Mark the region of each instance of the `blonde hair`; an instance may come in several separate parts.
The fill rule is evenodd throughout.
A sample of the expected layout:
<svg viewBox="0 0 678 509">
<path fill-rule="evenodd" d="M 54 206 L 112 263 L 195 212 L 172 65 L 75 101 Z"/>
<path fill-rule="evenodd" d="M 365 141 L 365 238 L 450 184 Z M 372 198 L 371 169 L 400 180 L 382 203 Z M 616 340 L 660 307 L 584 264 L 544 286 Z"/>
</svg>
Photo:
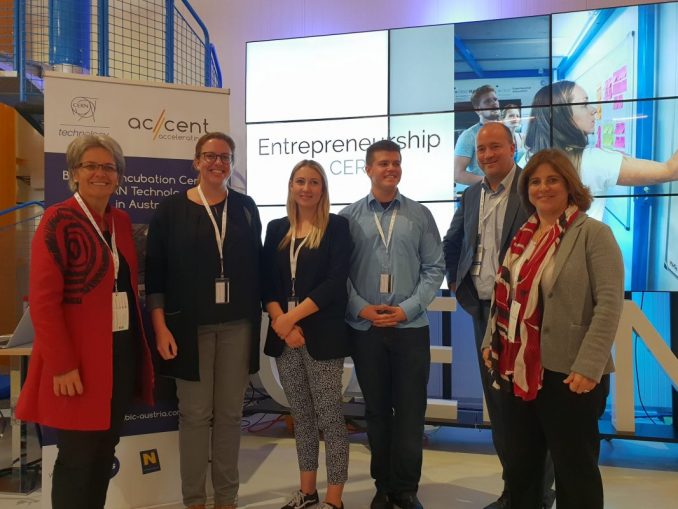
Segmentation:
<svg viewBox="0 0 678 509">
<path fill-rule="evenodd" d="M 309 167 L 315 171 L 320 175 L 322 182 L 322 194 L 317 206 L 315 215 L 313 219 L 313 224 L 305 246 L 310 249 L 314 249 L 318 248 L 326 231 L 329 220 L 329 214 L 330 202 L 329 198 L 327 176 L 322 166 L 317 162 L 313 160 L 302 160 L 294 166 L 289 179 L 287 203 L 287 213 L 290 224 L 290 228 L 279 244 L 277 249 L 281 250 L 289 246 L 292 238 L 296 231 L 296 227 L 298 220 L 298 207 L 291 192 L 293 180 L 296 173 L 303 167 Z"/>
</svg>

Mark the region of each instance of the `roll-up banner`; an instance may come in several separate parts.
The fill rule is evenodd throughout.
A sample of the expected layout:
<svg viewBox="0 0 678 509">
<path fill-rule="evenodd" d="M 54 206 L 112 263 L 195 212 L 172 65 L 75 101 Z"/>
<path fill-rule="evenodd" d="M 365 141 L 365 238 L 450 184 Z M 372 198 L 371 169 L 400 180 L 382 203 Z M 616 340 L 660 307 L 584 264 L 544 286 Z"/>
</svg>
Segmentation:
<svg viewBox="0 0 678 509">
<path fill-rule="evenodd" d="M 47 72 L 45 79 L 45 201 L 48 206 L 70 197 L 65 153 L 69 143 L 79 135 L 100 133 L 112 136 L 121 145 L 126 161 L 125 175 L 116 194 L 111 199 L 111 204 L 128 213 L 132 220 L 140 267 L 139 282 L 143 285 L 143 265 L 147 225 L 159 203 L 168 196 L 185 191 L 196 184 L 197 173 L 192 166 L 196 141 L 207 132 L 219 131 L 228 132 L 229 104 L 229 90 L 123 80 Z M 121 442 L 117 447 L 106 508 L 111 509 L 158 505 L 181 501 L 178 467 L 178 447 L 177 438 L 178 416 L 173 382 L 156 377 L 159 390 L 156 407 L 134 406 L 126 416 Z M 43 436 L 42 491 L 43 508 L 50 507 L 51 480 L 57 452 L 54 430 L 46 429 Z M 244 189 L 245 175 L 238 172 L 236 151 L 236 165 L 230 184 L 236 188 Z"/>
</svg>

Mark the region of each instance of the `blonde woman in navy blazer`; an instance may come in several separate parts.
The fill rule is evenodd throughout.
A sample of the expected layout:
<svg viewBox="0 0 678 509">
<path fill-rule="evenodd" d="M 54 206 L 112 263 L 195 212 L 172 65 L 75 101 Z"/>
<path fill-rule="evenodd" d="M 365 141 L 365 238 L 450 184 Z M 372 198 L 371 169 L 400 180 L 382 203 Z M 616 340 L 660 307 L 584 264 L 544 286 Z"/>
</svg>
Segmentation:
<svg viewBox="0 0 678 509">
<path fill-rule="evenodd" d="M 287 207 L 288 216 L 269 222 L 264 247 L 264 301 L 271 321 L 264 350 L 267 355 L 276 357 L 280 380 L 290 405 L 293 418 L 300 472 L 300 487 L 282 509 L 299 509 L 320 503 L 316 487 L 319 446 L 319 431 L 323 432 L 325 443 L 328 486 L 322 509 L 340 509 L 344 506 L 341 499 L 348 468 L 348 438 L 341 405 L 341 381 L 344 357 L 350 354 L 347 328 L 344 317 L 347 301 L 347 281 L 352 244 L 347 219 L 329 213 L 329 199 L 326 174 L 320 164 L 311 160 L 303 160 L 294 167 L 289 181 Z"/>
<path fill-rule="evenodd" d="M 591 193 L 582 183 L 567 155 L 559 149 L 545 149 L 534 155 L 521 174 L 518 186 L 524 206 L 532 215 L 516 235 L 498 273 L 492 302 L 491 317 L 482 347 L 486 366 L 492 370 L 495 385 L 507 388 L 504 412 L 510 471 L 507 475 L 512 509 L 541 509 L 544 459 L 548 447 L 555 467 L 557 509 L 603 509 L 603 484 L 598 466 L 599 444 L 598 419 L 604 410 L 609 387 L 609 373 L 614 370 L 611 351 L 623 304 L 624 284 L 623 264 L 620 249 L 609 227 L 585 214 L 592 201 Z"/>
</svg>

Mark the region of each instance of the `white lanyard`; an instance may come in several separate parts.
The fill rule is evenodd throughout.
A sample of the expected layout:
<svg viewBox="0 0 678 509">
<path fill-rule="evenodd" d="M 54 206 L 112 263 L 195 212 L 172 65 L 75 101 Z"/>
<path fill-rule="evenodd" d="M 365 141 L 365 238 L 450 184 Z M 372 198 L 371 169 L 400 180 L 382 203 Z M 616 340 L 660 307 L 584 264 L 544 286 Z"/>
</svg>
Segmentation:
<svg viewBox="0 0 678 509">
<path fill-rule="evenodd" d="M 485 205 L 486 191 L 484 187 L 481 188 L 481 193 L 479 211 L 479 220 L 478 235 L 481 236 L 484 229 L 484 225 L 487 220 L 492 214 L 497 207 L 507 198 L 508 194 L 505 188 L 502 192 L 502 196 L 494 202 L 489 211 L 485 215 Z"/>
<path fill-rule="evenodd" d="M 387 251 L 389 247 L 393 232 L 398 209 L 394 208 L 391 216 L 388 233 L 388 237 L 386 237 L 376 212 L 374 212 L 374 217 L 376 225 L 382 241 Z"/>
<path fill-rule="evenodd" d="M 198 193 L 210 219 L 213 225 L 216 241 L 220 259 L 220 266 L 221 270 L 220 277 L 224 278 L 223 248 L 223 244 L 226 236 L 227 220 L 227 196 L 225 201 L 222 213 L 221 228 L 221 233 L 219 230 L 215 219 L 211 209 L 201 189 L 200 185 L 197 186 Z"/>
<path fill-rule="evenodd" d="M 295 296 L 295 283 L 297 268 L 297 262 L 299 253 L 302 247 L 305 243 L 309 236 L 306 236 L 295 250 L 295 238 L 293 233 L 291 238 L 290 245 L 289 260 L 290 258 L 290 268 L 292 284 L 292 295 Z"/>
<path fill-rule="evenodd" d="M 120 263 L 116 242 L 115 228 L 113 219 L 111 219 L 112 226 L 111 239 L 111 246 L 109 246 L 99 227 L 88 208 L 77 191 L 74 195 L 77 202 L 85 214 L 96 231 L 104 242 L 104 244 L 108 247 L 113 259 L 114 269 L 114 280 L 115 290 L 117 293 L 117 282 Z"/>
</svg>

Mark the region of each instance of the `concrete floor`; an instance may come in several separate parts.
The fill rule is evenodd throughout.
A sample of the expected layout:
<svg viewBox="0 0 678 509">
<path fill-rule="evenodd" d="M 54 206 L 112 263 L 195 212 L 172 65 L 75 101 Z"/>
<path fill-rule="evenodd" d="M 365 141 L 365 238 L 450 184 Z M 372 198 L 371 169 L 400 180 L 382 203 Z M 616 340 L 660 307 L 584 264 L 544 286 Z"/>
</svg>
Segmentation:
<svg viewBox="0 0 678 509">
<path fill-rule="evenodd" d="M 419 496 L 426 509 L 481 508 L 495 499 L 501 491 L 500 466 L 494 455 L 488 431 L 462 428 L 432 428 L 427 431 L 422 480 Z M 605 486 L 606 508 L 612 509 L 665 508 L 674 507 L 678 498 L 678 444 L 623 440 L 603 441 L 601 449 L 601 468 Z M 240 466 L 241 480 L 240 507 L 262 509 L 278 509 L 296 488 L 297 466 L 294 442 L 285 426 L 279 422 L 266 431 L 257 433 L 243 432 Z M 350 478 L 345 490 L 344 501 L 346 509 L 367 509 L 373 493 L 373 485 L 369 473 L 369 454 L 364 433 L 351 434 Z M 28 495 L 0 495 L 0 509 L 21 508 L 41 508 L 41 492 L 35 492 Z M 325 477 L 322 466 L 319 475 L 319 485 L 321 493 Z M 182 504 L 162 506 L 169 509 L 182 509 Z"/>
</svg>

